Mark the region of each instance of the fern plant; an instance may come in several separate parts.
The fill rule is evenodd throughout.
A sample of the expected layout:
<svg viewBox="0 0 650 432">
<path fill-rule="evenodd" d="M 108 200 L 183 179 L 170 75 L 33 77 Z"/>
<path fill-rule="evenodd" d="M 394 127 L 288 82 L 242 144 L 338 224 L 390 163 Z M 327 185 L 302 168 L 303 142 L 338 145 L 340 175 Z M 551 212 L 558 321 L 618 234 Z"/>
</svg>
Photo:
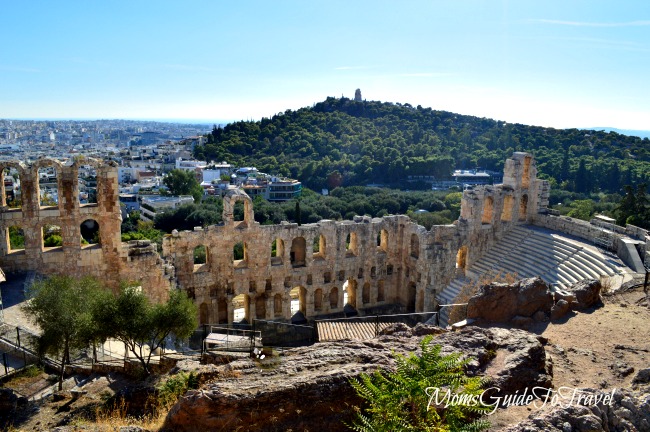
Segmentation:
<svg viewBox="0 0 650 432">
<path fill-rule="evenodd" d="M 432 431 L 468 432 L 481 431 L 489 428 L 490 423 L 478 417 L 492 409 L 480 403 L 480 396 L 487 381 L 479 377 L 467 377 L 464 368 L 471 359 L 462 359 L 459 353 L 444 356 L 440 354 L 441 346 L 431 344 L 432 336 L 426 336 L 420 344 L 422 353 L 419 357 L 413 353 L 407 356 L 393 353 L 396 363 L 396 371 L 391 373 L 378 371 L 371 375 L 363 374 L 350 382 L 357 394 L 369 404 L 364 412 L 357 406 L 357 418 L 353 425 L 347 425 L 353 430 L 359 432 Z M 450 403 L 443 402 L 445 395 L 453 396 L 457 396 Z M 432 394 L 433 389 L 439 389 L 438 405 Z"/>
</svg>

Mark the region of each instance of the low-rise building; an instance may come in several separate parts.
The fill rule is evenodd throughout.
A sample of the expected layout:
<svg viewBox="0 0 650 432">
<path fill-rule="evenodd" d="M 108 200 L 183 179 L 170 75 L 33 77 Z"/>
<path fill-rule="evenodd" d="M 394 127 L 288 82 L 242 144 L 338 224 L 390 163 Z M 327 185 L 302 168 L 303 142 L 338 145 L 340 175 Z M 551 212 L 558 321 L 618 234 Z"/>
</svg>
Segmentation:
<svg viewBox="0 0 650 432">
<path fill-rule="evenodd" d="M 152 196 L 144 196 L 141 198 L 140 209 L 140 218 L 145 221 L 153 221 L 157 214 L 163 213 L 167 210 L 176 208 L 184 204 L 194 203 L 194 198 L 191 196 L 163 196 L 156 195 Z"/>
</svg>

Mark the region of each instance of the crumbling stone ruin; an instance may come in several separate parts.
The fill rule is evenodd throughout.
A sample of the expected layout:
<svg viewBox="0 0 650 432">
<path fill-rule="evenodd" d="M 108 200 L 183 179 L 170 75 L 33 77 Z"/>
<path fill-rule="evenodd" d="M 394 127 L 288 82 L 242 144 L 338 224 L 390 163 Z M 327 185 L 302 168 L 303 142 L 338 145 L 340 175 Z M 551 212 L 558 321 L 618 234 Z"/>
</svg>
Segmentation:
<svg viewBox="0 0 650 432">
<path fill-rule="evenodd" d="M 0 179 L 2 199 L 0 226 L 5 234 L 0 242 L 0 267 L 7 271 L 33 271 L 44 274 L 95 275 L 116 288 L 123 280 L 138 282 L 150 297 L 161 300 L 174 285 L 187 291 L 199 307 L 200 323 L 231 323 L 242 318 L 288 320 L 297 316 L 306 319 L 343 312 L 351 307 L 362 315 L 392 308 L 410 312 L 433 311 L 437 304 L 436 297 L 452 279 L 461 274 L 518 224 L 539 224 L 543 226 L 569 229 L 579 236 L 582 224 L 547 214 L 549 183 L 538 178 L 534 159 L 530 154 L 517 152 L 505 164 L 503 184 L 477 187 L 464 191 L 459 220 L 450 225 L 433 226 L 429 231 L 402 215 L 373 218 L 358 215 L 353 221 L 324 221 L 303 225 L 285 222 L 279 225 L 263 226 L 255 222 L 251 199 L 242 191 L 231 191 L 224 199 L 222 224 L 174 233 L 163 238 L 162 255 L 147 241 L 120 242 L 121 218 L 116 165 L 87 158 L 74 159 L 64 164 L 50 159 L 41 159 L 30 165 L 17 162 L 0 163 L 0 172 L 4 178 L 8 167 L 18 171 L 22 188 L 22 208 L 7 207 L 4 179 Z M 97 174 L 97 204 L 80 204 L 78 198 L 78 170 L 81 165 L 93 165 Z M 44 206 L 40 199 L 38 169 L 48 166 L 57 172 L 58 206 Z M 63 246 L 51 248 L 43 246 L 43 228 L 49 224 L 61 226 Z M 82 245 L 82 225 L 92 220 L 99 230 L 100 245 Z M 21 227 L 25 237 L 25 249 L 12 250 L 9 241 L 9 227 Z M 234 218 L 235 205 L 244 205 L 244 216 L 241 221 Z M 634 232 L 639 239 L 648 234 Z M 585 239 L 592 227 L 585 227 Z"/>
</svg>

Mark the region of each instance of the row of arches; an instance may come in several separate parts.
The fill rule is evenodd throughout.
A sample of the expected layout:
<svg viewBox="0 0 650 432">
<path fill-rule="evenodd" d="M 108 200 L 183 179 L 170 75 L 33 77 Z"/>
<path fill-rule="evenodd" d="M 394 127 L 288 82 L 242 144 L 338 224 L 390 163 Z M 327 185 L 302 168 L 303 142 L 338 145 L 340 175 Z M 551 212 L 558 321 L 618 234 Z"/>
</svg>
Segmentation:
<svg viewBox="0 0 650 432">
<path fill-rule="evenodd" d="M 40 250 L 44 251 L 63 246 L 64 238 L 61 227 L 57 225 L 45 224 L 36 228 L 36 233 L 40 235 Z M 5 239 L 6 247 L 3 249 L 8 253 L 18 252 L 26 249 L 26 229 L 20 225 L 11 225 L 5 228 Z M 100 225 L 95 219 L 85 219 L 79 226 L 79 245 L 84 246 L 100 244 L 101 242 Z"/>
<path fill-rule="evenodd" d="M 28 167 L 21 163 L 7 162 L 0 164 L 0 187 L 1 205 L 10 209 L 22 209 L 25 202 L 33 202 L 40 208 L 47 208 L 58 207 L 62 197 L 66 196 L 68 200 L 75 199 L 78 205 L 97 204 L 98 198 L 97 171 L 101 165 L 100 161 L 88 158 L 84 161 L 84 165 L 64 165 L 56 160 L 44 158 L 37 161 L 31 166 L 31 175 Z M 73 192 L 66 195 L 63 186 L 64 182 L 63 177 L 66 171 L 77 174 L 66 188 Z M 72 180 L 71 174 L 66 177 Z"/>
<path fill-rule="evenodd" d="M 216 303 L 217 308 L 216 321 L 221 324 L 228 323 L 229 318 L 234 323 L 245 321 L 250 323 L 252 319 L 285 319 L 289 317 L 295 321 L 304 321 L 310 312 L 316 313 L 340 311 L 342 308 L 346 310 L 355 310 L 360 307 L 369 306 L 374 303 L 384 303 L 387 299 L 384 280 L 378 281 L 372 293 L 373 288 L 369 282 L 364 283 L 360 289 L 356 280 L 350 279 L 345 281 L 342 287 L 334 286 L 329 289 L 325 288 L 316 288 L 311 294 L 304 286 L 295 286 L 284 295 L 277 293 L 273 295 L 265 293 L 252 297 L 247 294 L 239 294 L 228 301 L 224 298 L 220 298 Z M 201 325 L 211 323 L 209 304 L 204 302 L 199 305 L 199 317 Z M 313 308 L 308 308 L 308 301 L 313 302 Z M 361 290 L 361 298 L 357 297 L 359 289 Z M 413 286 L 413 304 L 415 290 Z"/>
<path fill-rule="evenodd" d="M 513 215 L 515 203 L 515 198 L 511 195 L 505 195 L 503 203 L 503 208 L 501 213 L 500 220 L 504 222 L 511 222 L 513 219 Z M 481 220 L 482 224 L 489 224 L 493 223 L 494 211 L 494 200 L 492 196 L 487 196 L 484 200 Z M 525 221 L 527 217 L 528 201 L 528 194 L 524 194 L 520 197 L 519 204 L 519 210 L 518 221 Z"/>
<path fill-rule="evenodd" d="M 292 239 L 290 247 L 287 252 L 284 239 L 277 237 L 272 241 L 269 251 L 271 265 L 284 265 L 287 260 L 294 267 L 305 267 L 307 260 L 308 249 L 305 237 L 299 236 Z M 192 255 L 193 259 L 194 271 L 205 270 L 210 262 L 210 248 L 203 243 L 194 247 Z M 232 259 L 235 266 L 246 266 L 249 258 L 248 253 L 248 246 L 246 242 L 236 242 L 232 248 Z M 315 237 L 311 245 L 311 255 L 314 260 L 325 259 L 327 255 L 327 238 L 321 234 Z M 345 242 L 345 250 L 346 256 L 357 256 L 359 248 L 358 237 L 357 233 L 353 232 L 347 234 Z M 377 233 L 376 240 L 377 252 L 387 253 L 388 249 L 388 232 L 384 228 Z M 418 234 L 413 233 L 410 239 L 410 256 L 418 259 L 420 246 Z"/>
</svg>

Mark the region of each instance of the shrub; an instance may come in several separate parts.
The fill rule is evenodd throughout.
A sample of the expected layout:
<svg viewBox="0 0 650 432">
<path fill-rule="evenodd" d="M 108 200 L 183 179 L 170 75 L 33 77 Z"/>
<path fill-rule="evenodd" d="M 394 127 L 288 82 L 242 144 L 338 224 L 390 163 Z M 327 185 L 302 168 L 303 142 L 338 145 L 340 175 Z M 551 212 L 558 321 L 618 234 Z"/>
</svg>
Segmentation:
<svg viewBox="0 0 650 432">
<path fill-rule="evenodd" d="M 479 398 L 486 381 L 479 377 L 468 377 L 463 369 L 472 359 L 462 359 L 459 353 L 444 356 L 440 354 L 441 346 L 431 344 L 433 336 L 426 336 L 421 343 L 422 356 L 416 356 L 413 352 L 408 356 L 394 354 L 397 366 L 394 373 L 376 372 L 372 375 L 364 374 L 350 382 L 357 394 L 370 405 L 363 414 L 359 409 L 356 422 L 349 427 L 357 432 L 410 431 L 479 431 L 487 429 L 490 425 L 487 421 L 477 418 L 482 414 L 487 412 L 491 409 L 481 404 Z M 445 406 L 436 404 L 431 396 L 436 388 L 445 394 L 448 390 L 451 395 L 459 395 L 462 402 Z M 477 402 L 471 404 L 470 399 Z"/>
</svg>

